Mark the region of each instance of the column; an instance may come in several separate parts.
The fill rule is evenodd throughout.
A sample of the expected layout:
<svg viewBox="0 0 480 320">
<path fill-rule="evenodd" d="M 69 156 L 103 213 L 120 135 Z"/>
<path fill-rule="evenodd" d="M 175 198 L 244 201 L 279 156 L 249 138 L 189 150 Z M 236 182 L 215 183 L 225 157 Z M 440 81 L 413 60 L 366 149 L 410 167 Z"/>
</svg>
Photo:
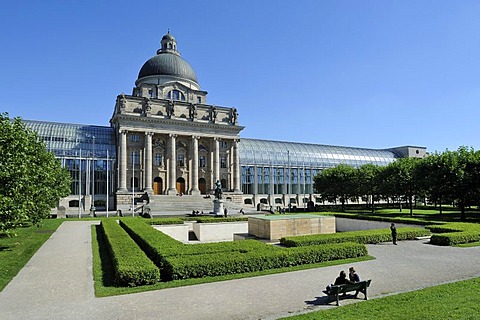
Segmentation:
<svg viewBox="0 0 480 320">
<path fill-rule="evenodd" d="M 191 165 L 192 163 L 191 174 L 191 178 L 192 180 L 190 186 L 191 184 L 190 194 L 193 195 L 200 195 L 200 191 L 198 187 L 198 155 L 198 140 L 200 138 L 196 136 L 192 136 L 192 145 L 191 143 L 192 148 L 191 153 L 192 158 Z"/>
<path fill-rule="evenodd" d="M 213 186 L 216 182 L 216 181 L 220 180 L 220 156 L 219 139 L 214 137 L 213 142 L 213 153 L 214 151 L 213 158 Z"/>
<path fill-rule="evenodd" d="M 127 139 L 126 134 L 127 136 L 127 131 L 123 130 L 119 131 L 120 144 L 119 149 L 120 153 L 119 170 L 119 187 L 117 191 L 126 192 L 127 190 Z"/>
<path fill-rule="evenodd" d="M 176 185 L 176 136 L 178 135 L 173 134 L 169 134 L 169 150 L 168 154 L 169 158 L 169 166 L 168 171 L 169 183 L 167 193 L 169 195 L 175 195 L 177 194 Z"/>
<path fill-rule="evenodd" d="M 234 139 L 233 142 L 233 182 L 234 192 L 237 193 L 241 193 L 240 178 L 240 162 L 238 148 L 239 139 Z"/>
<path fill-rule="evenodd" d="M 145 132 L 145 189 L 143 189 L 147 192 L 152 192 L 153 194 L 152 183 L 152 164 L 153 166 L 152 159 L 152 141 L 153 133 L 151 132 Z"/>
</svg>

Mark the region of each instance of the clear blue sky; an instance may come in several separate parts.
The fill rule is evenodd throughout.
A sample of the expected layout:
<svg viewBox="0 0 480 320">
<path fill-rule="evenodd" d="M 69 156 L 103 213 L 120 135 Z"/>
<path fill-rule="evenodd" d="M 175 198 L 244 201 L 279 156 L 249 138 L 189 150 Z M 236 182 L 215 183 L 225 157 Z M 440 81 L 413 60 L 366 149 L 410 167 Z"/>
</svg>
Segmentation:
<svg viewBox="0 0 480 320">
<path fill-rule="evenodd" d="M 463 144 L 480 150 L 480 1 L 410 1 L 406 0 L 358 1 L 265 1 L 253 0 L 231 1 L 50 1 L 10 1 L 3 3 L 0 12 L 0 111 L 26 119 L 108 126 L 117 95 L 124 92 L 130 95 L 142 64 L 156 53 L 161 37 L 169 30 L 176 37 L 179 51 L 195 70 L 202 89 L 208 92 L 208 103 L 238 108 L 240 124 L 246 126 L 241 137 L 372 148 L 385 148 L 404 145 L 425 146 L 430 152 L 456 149 Z"/>
</svg>

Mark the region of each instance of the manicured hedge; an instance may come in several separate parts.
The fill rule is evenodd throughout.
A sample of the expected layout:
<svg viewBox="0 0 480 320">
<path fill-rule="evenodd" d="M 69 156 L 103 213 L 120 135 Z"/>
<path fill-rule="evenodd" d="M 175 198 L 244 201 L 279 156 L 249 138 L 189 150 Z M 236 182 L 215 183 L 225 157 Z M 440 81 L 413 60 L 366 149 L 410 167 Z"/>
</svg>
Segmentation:
<svg viewBox="0 0 480 320">
<path fill-rule="evenodd" d="M 108 247 L 114 270 L 114 279 L 115 283 L 121 286 L 134 286 L 150 284 L 157 282 L 160 278 L 160 271 L 125 231 L 120 227 L 116 221 L 112 220 L 104 220 L 101 225 Z"/>
<path fill-rule="evenodd" d="M 402 223 L 418 225 L 432 224 L 436 224 L 438 222 L 429 221 L 425 221 L 419 218 L 400 217 L 396 217 L 387 215 L 376 215 L 366 214 L 344 213 L 338 213 L 336 212 L 332 214 L 336 217 L 340 217 L 352 219 L 366 220 L 375 221 L 392 222 L 397 223 Z M 438 224 L 442 224 L 439 221 Z"/>
<path fill-rule="evenodd" d="M 281 244 L 287 247 L 297 247 L 332 243 L 355 242 L 365 244 L 371 244 L 392 241 L 390 229 L 377 229 L 375 230 L 366 230 L 346 232 L 342 232 L 331 234 L 322 234 L 299 236 L 285 237 L 280 239 Z M 428 230 L 421 228 L 397 228 L 397 240 L 412 240 L 420 236 L 425 236 L 431 234 Z"/>
<path fill-rule="evenodd" d="M 356 243 L 342 243 L 340 244 L 332 244 L 317 246 L 310 246 L 277 250 L 262 250 L 244 253 L 240 252 L 218 253 L 202 255 L 170 257 L 164 272 L 171 275 L 172 280 L 203 277 L 259 271 L 263 270 L 329 261 L 364 256 L 368 254 L 365 245 Z"/>
<path fill-rule="evenodd" d="M 248 221 L 248 217 L 198 217 L 190 217 L 186 218 L 181 218 L 187 221 L 195 221 L 198 223 L 213 223 L 234 222 L 244 222 Z"/>
<path fill-rule="evenodd" d="M 165 225 L 178 224 L 182 224 L 184 223 L 184 219 L 180 218 L 153 218 L 145 221 L 147 223 L 151 225 Z"/>
<path fill-rule="evenodd" d="M 140 219 L 122 219 L 120 223 L 125 229 L 161 270 L 162 279 L 166 281 L 174 279 L 184 279 L 192 277 L 198 277 L 236 273 L 241 273 L 288 266 L 361 256 L 366 255 L 367 251 L 364 245 L 354 244 L 326 246 L 319 246 L 287 249 L 253 240 L 187 245 L 173 239 L 148 225 Z"/>
<path fill-rule="evenodd" d="M 222 252 L 245 252 L 268 249 L 271 250 L 281 250 L 281 248 L 270 246 L 258 241 L 252 240 L 247 240 L 230 242 L 212 243 L 207 243 L 191 245 L 184 244 L 157 230 L 146 224 L 143 220 L 134 218 L 120 220 L 120 224 L 155 263 L 155 264 L 161 268 L 163 267 L 165 258 L 172 256 L 188 255 L 207 254 Z"/>
<path fill-rule="evenodd" d="M 430 230 L 430 231 L 437 234 L 432 235 L 430 242 L 431 244 L 448 246 L 449 245 L 453 245 L 480 241 L 480 225 L 475 223 L 447 223 L 442 225 L 430 225 L 425 227 Z"/>
</svg>

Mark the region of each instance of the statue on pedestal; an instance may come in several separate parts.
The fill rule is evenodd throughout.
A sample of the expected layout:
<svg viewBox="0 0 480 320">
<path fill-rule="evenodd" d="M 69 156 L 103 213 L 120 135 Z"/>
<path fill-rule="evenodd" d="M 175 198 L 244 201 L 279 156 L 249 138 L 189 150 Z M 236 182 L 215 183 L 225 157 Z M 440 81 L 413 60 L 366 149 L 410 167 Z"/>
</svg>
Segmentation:
<svg viewBox="0 0 480 320">
<path fill-rule="evenodd" d="M 214 195 L 215 193 L 215 199 L 220 199 L 218 200 L 222 199 L 222 194 L 221 183 L 218 179 L 215 184 L 216 187 L 215 188 Z"/>
</svg>

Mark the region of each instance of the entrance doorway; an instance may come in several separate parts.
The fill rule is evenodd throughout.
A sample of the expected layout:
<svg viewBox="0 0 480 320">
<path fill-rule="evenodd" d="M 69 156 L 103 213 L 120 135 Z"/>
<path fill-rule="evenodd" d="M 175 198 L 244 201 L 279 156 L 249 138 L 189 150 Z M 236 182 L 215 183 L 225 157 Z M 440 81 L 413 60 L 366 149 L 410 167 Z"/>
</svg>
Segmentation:
<svg viewBox="0 0 480 320">
<path fill-rule="evenodd" d="M 159 177 L 155 177 L 154 180 L 153 187 L 154 195 L 158 195 L 162 194 L 163 186 L 163 182 L 161 178 Z"/>
<path fill-rule="evenodd" d="M 206 194 L 206 182 L 205 178 L 200 178 L 198 182 L 199 188 L 201 194 Z"/>
<path fill-rule="evenodd" d="M 185 179 L 181 177 L 177 179 L 176 183 L 176 187 L 177 193 L 181 194 L 185 194 Z"/>
</svg>

